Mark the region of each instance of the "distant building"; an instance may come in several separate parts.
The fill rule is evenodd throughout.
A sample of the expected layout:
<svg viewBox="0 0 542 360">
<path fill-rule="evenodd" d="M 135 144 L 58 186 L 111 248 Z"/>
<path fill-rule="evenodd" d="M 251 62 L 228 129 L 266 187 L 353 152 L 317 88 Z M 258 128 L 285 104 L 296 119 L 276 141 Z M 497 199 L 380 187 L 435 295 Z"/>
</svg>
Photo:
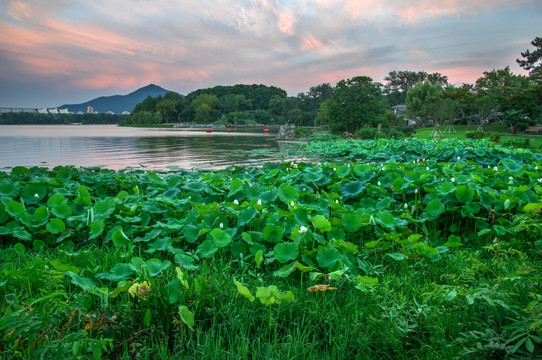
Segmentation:
<svg viewBox="0 0 542 360">
<path fill-rule="evenodd" d="M 397 115 L 402 115 L 406 113 L 406 105 L 396 105 L 391 108 L 393 112 Z"/>
<path fill-rule="evenodd" d="M 128 115 L 131 113 L 128 111 L 124 111 L 120 114 L 124 115 Z"/>
<path fill-rule="evenodd" d="M 87 108 L 87 114 L 90 114 L 94 113 L 94 110 L 92 106 L 90 105 L 88 105 Z"/>
<path fill-rule="evenodd" d="M 66 108 L 62 109 L 58 109 L 58 113 L 61 114 L 69 114 L 68 109 Z"/>
<path fill-rule="evenodd" d="M 48 108 L 48 113 L 51 114 L 59 114 L 59 112 L 57 108 L 50 108 L 49 110 Z"/>
<path fill-rule="evenodd" d="M 40 108 L 42 109 L 38 109 L 38 113 L 43 114 L 47 114 L 48 112 L 47 108 Z"/>
<path fill-rule="evenodd" d="M 107 111 L 106 114 L 114 115 L 114 112 L 112 111 Z"/>
</svg>

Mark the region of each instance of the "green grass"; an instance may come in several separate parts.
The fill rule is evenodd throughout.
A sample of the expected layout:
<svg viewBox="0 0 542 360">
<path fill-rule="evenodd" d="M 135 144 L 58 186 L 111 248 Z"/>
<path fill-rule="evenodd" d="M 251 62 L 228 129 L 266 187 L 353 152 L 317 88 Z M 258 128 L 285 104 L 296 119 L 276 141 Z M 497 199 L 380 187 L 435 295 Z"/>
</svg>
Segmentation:
<svg viewBox="0 0 542 360">
<path fill-rule="evenodd" d="M 502 125 L 490 125 L 483 128 L 487 134 L 499 134 L 500 138 L 499 143 L 505 143 L 511 139 L 514 139 L 518 137 L 523 138 L 528 138 L 532 149 L 540 150 L 542 147 L 542 136 L 533 136 L 519 131 L 515 138 L 506 127 Z M 439 135 L 441 139 L 449 138 L 464 139 L 467 131 L 476 131 L 478 127 L 473 125 L 469 130 L 467 125 L 454 125 L 452 129 L 447 126 L 440 126 Z M 434 126 L 425 128 L 416 129 L 414 137 L 422 139 L 430 139 L 434 138 L 435 130 Z"/>
<path fill-rule="evenodd" d="M 297 276 L 285 279 L 275 278 L 264 267 L 258 272 L 247 272 L 241 264 L 221 259 L 190 272 L 189 287 L 194 286 L 195 279 L 206 286 L 206 292 L 193 292 L 189 302 L 197 319 L 194 331 L 178 321 L 176 305 L 157 305 L 154 298 L 134 299 L 126 294 L 107 303 L 97 301 L 92 294 L 82 293 L 48 266 L 46 260 L 67 261 L 87 269 L 118 261 L 122 251 L 111 251 L 107 248 L 90 247 L 77 255 L 59 248 L 50 251 L 18 253 L 13 250 L 3 250 L 3 261 L 10 255 L 10 264 L 6 270 L 12 273 L 33 269 L 30 276 L 15 276 L 11 288 L 14 293 L 1 292 L 3 299 L 14 295 L 17 300 L 3 306 L 2 312 L 23 310 L 19 316 L 8 316 L 9 321 L 20 321 L 21 342 L 12 342 L 9 335 L 4 335 L 2 354 L 4 358 L 27 358 L 35 356 L 34 347 L 47 357 L 66 356 L 77 345 L 81 347 L 101 338 L 111 339 L 103 345 L 103 355 L 109 358 L 119 358 L 248 359 L 292 359 L 379 359 L 383 358 L 412 359 L 500 357 L 506 353 L 506 341 L 512 337 L 507 325 L 520 323 L 520 331 L 536 336 L 540 314 L 530 317 L 523 311 L 533 300 L 536 309 L 541 310 L 542 300 L 533 291 L 541 279 L 538 263 L 540 257 L 529 259 L 505 240 L 496 244 L 489 241 L 479 251 L 477 245 L 453 251 L 436 263 L 428 261 L 395 261 L 388 257 L 362 255 L 366 274 L 381 278 L 379 286 L 361 292 L 342 280 L 311 280 Z M 276 284 L 281 291 L 290 290 L 296 295 L 294 301 L 279 305 L 264 306 L 257 299 L 253 302 L 238 294 L 233 284 L 235 278 L 252 290 L 258 286 Z M 329 284 L 338 290 L 312 293 L 305 289 L 317 283 Z M 468 333 L 494 331 L 493 338 L 481 342 Z M 150 325 L 143 325 L 147 308 L 152 310 Z M 517 355 L 528 356 L 529 352 L 522 349 Z M 105 320 L 98 326 L 102 313 Z M 509 352 L 516 341 L 508 345 Z M 23 341 L 24 337 L 38 339 Z M 522 240 L 521 248 L 528 245 Z"/>
</svg>

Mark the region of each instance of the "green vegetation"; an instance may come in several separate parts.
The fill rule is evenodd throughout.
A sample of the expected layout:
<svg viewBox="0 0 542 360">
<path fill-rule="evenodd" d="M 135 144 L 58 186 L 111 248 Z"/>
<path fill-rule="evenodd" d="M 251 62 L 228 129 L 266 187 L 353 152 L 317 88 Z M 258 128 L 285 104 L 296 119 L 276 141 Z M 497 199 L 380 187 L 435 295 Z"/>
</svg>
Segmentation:
<svg viewBox="0 0 542 360">
<path fill-rule="evenodd" d="M 125 124 L 142 124 L 185 123 L 235 125 L 266 124 L 283 124 L 288 121 L 297 125 L 312 125 L 317 114 L 320 104 L 330 96 L 332 87 L 328 84 L 323 84 L 311 88 L 307 94 L 301 93 L 296 97 L 288 97 L 284 90 L 272 86 L 258 85 L 217 86 L 212 88 L 197 90 L 183 97 L 175 93 L 167 93 L 164 97 L 148 98 L 136 106 L 132 114 L 126 119 Z"/>
<path fill-rule="evenodd" d="M 505 148 L 486 140 L 383 140 L 308 142 L 298 155 L 333 158 L 334 163 L 269 163 L 259 167 L 231 167 L 225 170 L 190 172 L 113 171 L 96 168 L 57 167 L 53 169 L 15 167 L 8 173 L 0 173 L 0 298 L 0 350 L 5 358 L 73 357 L 90 358 L 268 358 L 341 359 L 364 358 L 534 358 L 542 356 L 542 240 L 542 155 L 526 150 Z"/>
</svg>

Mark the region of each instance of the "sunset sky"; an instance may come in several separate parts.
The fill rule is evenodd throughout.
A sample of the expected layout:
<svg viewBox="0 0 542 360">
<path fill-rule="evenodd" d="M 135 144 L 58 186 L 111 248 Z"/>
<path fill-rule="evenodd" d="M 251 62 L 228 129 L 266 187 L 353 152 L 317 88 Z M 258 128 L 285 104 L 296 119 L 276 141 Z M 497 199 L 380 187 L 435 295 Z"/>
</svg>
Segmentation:
<svg viewBox="0 0 542 360">
<path fill-rule="evenodd" d="M 487 70 L 503 68 L 509 64 L 514 73 L 524 74 L 515 61 L 523 50 L 534 48 L 529 43 L 537 36 L 542 36 L 542 0 L 243 0 L 30 0 L 20 1 L 0 0 L 0 107 L 55 107 L 67 103 L 80 103 L 102 95 L 126 94 L 150 83 L 184 94 L 201 88 L 223 85 L 259 83 L 284 88 L 291 97 L 325 81 L 334 85 L 340 80 L 366 74 L 380 83 L 391 70 L 439 72 L 448 76 L 451 83 L 473 82 Z"/>
</svg>

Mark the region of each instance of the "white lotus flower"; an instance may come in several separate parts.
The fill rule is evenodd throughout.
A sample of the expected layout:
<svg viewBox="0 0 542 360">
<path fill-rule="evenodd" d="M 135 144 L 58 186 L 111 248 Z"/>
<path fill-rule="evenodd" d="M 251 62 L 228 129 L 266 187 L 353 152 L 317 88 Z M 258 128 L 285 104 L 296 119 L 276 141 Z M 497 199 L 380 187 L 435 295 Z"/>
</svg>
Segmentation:
<svg viewBox="0 0 542 360">
<path fill-rule="evenodd" d="M 452 182 L 455 182 L 455 178 L 453 176 L 451 179 Z"/>
<path fill-rule="evenodd" d="M 262 204 L 262 203 L 261 199 L 258 199 L 257 205 L 261 206 Z"/>
<path fill-rule="evenodd" d="M 336 204 L 339 204 L 339 200 L 337 198 L 335 201 Z"/>
<path fill-rule="evenodd" d="M 336 167 L 335 168 L 334 166 L 333 171 L 336 171 Z"/>
<path fill-rule="evenodd" d="M 39 198 L 39 196 L 36 192 L 34 195 L 35 198 Z"/>
<path fill-rule="evenodd" d="M 460 160 L 461 159 L 459 155 L 457 158 L 457 160 Z"/>
<path fill-rule="evenodd" d="M 426 167 L 426 170 L 429 171 L 431 169 L 428 167 Z"/>
<path fill-rule="evenodd" d="M 219 226 L 221 230 L 222 229 L 224 228 L 224 227 L 223 223 L 221 222 Z"/>
<path fill-rule="evenodd" d="M 493 169 L 494 171 L 498 171 L 498 167 L 496 165 Z"/>
<path fill-rule="evenodd" d="M 542 178 L 538 179 L 538 182 L 541 183 L 542 183 Z"/>
<path fill-rule="evenodd" d="M 236 205 L 239 205 L 239 201 L 236 199 L 232 202 Z"/>
<path fill-rule="evenodd" d="M 299 229 L 299 233 L 306 233 L 308 230 L 308 228 L 304 226 L 301 226 Z"/>
<path fill-rule="evenodd" d="M 378 186 L 381 186 L 381 182 L 379 180 L 377 183 Z"/>
<path fill-rule="evenodd" d="M 408 209 L 408 207 L 409 207 L 407 203 L 404 204 L 404 209 Z"/>
<path fill-rule="evenodd" d="M 416 187 L 415 192 L 416 195 L 418 193 L 418 189 Z"/>
<path fill-rule="evenodd" d="M 535 166 L 535 170 L 538 170 L 538 166 Z"/>
<path fill-rule="evenodd" d="M 512 181 L 513 179 L 512 175 L 511 177 L 510 175 L 509 180 Z"/>
<path fill-rule="evenodd" d="M 293 200 L 292 200 L 290 204 L 290 205 L 292 208 L 295 204 Z"/>
</svg>

